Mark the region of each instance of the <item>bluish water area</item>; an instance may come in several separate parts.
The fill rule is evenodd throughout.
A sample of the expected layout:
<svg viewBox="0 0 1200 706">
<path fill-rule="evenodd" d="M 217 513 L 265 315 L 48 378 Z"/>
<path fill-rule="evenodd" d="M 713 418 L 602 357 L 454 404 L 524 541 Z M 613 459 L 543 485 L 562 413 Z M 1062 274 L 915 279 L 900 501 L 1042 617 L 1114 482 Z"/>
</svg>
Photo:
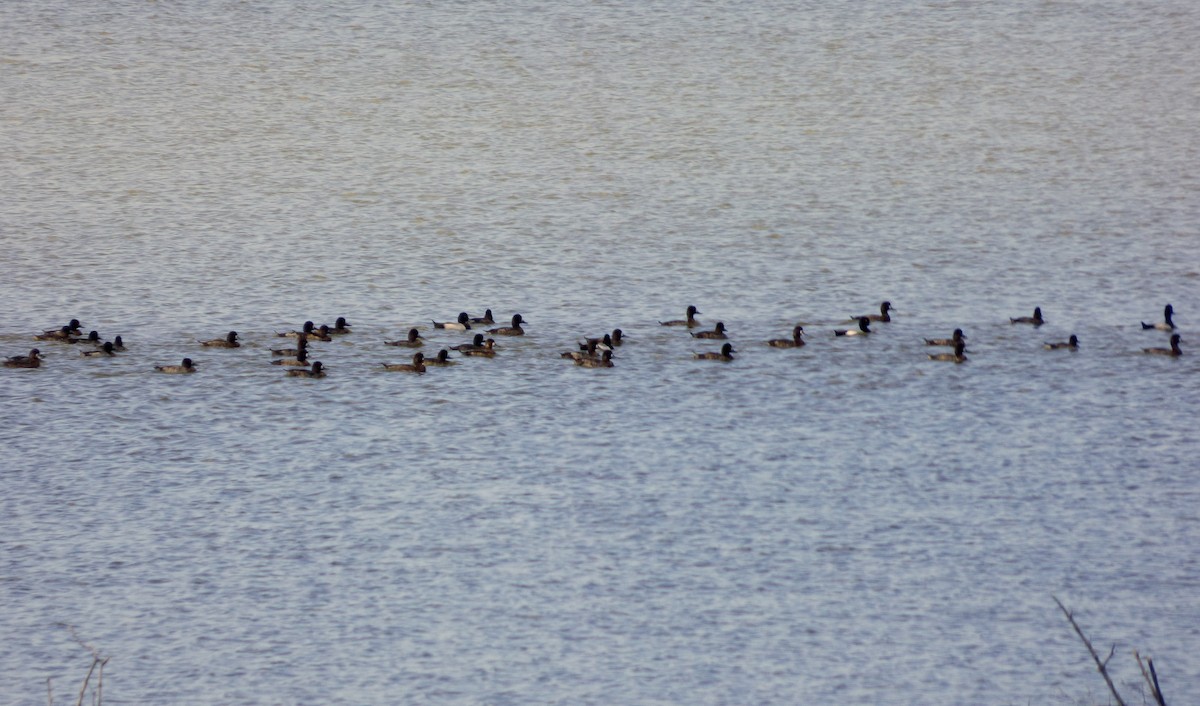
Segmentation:
<svg viewBox="0 0 1200 706">
<path fill-rule="evenodd" d="M 1142 697 L 1133 649 L 1153 657 L 1169 704 L 1200 694 L 1200 361 L 1200 47 L 1195 3 L 719 3 L 715 2 L 295 3 L 16 2 L 0 3 L 0 357 L 43 351 L 39 370 L 0 368 L 0 689 L 8 704 L 74 700 L 96 648 L 106 657 L 103 701 L 128 704 L 1103 704 L 1108 691 L 1052 597 L 1073 609 L 1131 703 Z M 527 318 L 525 337 L 499 338 L 495 359 L 464 358 L 420 376 L 382 371 L 412 352 L 382 344 L 421 328 L 427 356 L 471 337 L 431 325 L 485 310 Z M 310 346 L 329 376 L 295 380 L 268 362 L 282 332 L 348 317 L 354 333 Z M 100 361 L 32 335 L 74 319 L 128 348 Z M 737 351 L 731 363 L 693 359 L 721 345 L 660 324 L 692 304 L 705 329 L 723 321 Z M 616 327 L 628 336 L 610 369 L 581 369 L 559 354 Z M 924 340 L 958 329 L 968 334 L 967 363 L 930 361 Z M 898 311 L 865 339 L 833 335 L 887 299 Z M 1184 356 L 1145 355 L 1170 337 L 1139 325 L 1160 320 L 1172 303 Z M 800 323 L 808 336 L 803 349 L 767 347 Z M 244 344 L 235 350 L 199 346 L 233 329 Z M 192 357 L 193 376 L 153 371 Z M 1009 323 L 1038 305 L 1042 327 Z M 1045 350 L 1076 333 L 1080 350 Z"/>
</svg>

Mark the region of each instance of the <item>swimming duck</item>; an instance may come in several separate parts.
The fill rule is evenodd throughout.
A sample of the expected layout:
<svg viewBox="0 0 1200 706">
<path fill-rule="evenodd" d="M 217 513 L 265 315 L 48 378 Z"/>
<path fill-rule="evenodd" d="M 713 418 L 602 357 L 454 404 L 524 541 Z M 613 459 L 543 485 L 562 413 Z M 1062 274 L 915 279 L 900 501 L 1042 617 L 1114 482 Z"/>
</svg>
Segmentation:
<svg viewBox="0 0 1200 706">
<path fill-rule="evenodd" d="M 461 352 L 474 349 L 482 349 L 486 347 L 483 334 L 475 334 L 472 343 L 456 345 L 449 347 L 453 350 Z"/>
<path fill-rule="evenodd" d="M 199 341 L 202 346 L 210 347 L 229 348 L 236 348 L 241 346 L 238 342 L 238 335 L 236 331 L 229 331 L 225 338 L 214 339 L 205 341 Z"/>
<path fill-rule="evenodd" d="M 866 317 L 869 321 L 886 322 L 891 322 L 890 312 L 895 310 L 889 301 L 883 301 L 880 306 L 880 314 L 876 315 L 866 315 Z M 864 317 L 862 315 L 850 317 L 854 320 L 857 320 Z"/>
<path fill-rule="evenodd" d="M 772 339 L 766 342 L 769 346 L 783 348 L 793 348 L 805 346 L 806 344 L 802 337 L 804 332 L 802 326 L 797 325 L 793 329 L 793 337 L 790 339 Z"/>
<path fill-rule="evenodd" d="M 1156 323 L 1150 324 L 1143 322 L 1141 324 L 1143 330 L 1156 330 L 1173 331 L 1176 327 L 1173 322 L 1173 308 L 1171 304 L 1167 304 L 1164 309 L 1164 321 Z"/>
<path fill-rule="evenodd" d="M 1018 317 L 1014 318 L 1010 317 L 1010 322 L 1013 324 L 1023 323 L 1024 324 L 1031 324 L 1035 326 L 1040 326 L 1045 323 L 1040 307 L 1035 307 L 1032 317 Z"/>
<path fill-rule="evenodd" d="M 449 353 L 447 349 L 441 349 L 435 357 L 424 359 L 423 363 L 427 366 L 446 366 L 457 365 L 458 361 L 449 359 Z"/>
<path fill-rule="evenodd" d="M 956 346 L 960 341 L 965 341 L 966 337 L 961 328 L 956 328 L 953 333 L 952 337 L 947 339 L 924 339 L 925 344 L 931 346 Z"/>
<path fill-rule="evenodd" d="M 618 328 L 612 331 L 611 336 L 611 341 L 613 346 L 621 346 L 624 340 L 624 335 L 622 329 Z"/>
<path fill-rule="evenodd" d="M 331 328 L 327 325 L 322 324 L 317 328 L 313 329 L 308 335 L 308 339 L 311 340 L 326 342 L 332 341 Z"/>
<path fill-rule="evenodd" d="M 113 342 L 104 342 L 101 346 L 95 349 L 81 351 L 81 354 L 86 357 L 115 356 L 114 347 Z"/>
<path fill-rule="evenodd" d="M 114 337 L 112 342 L 114 351 L 122 351 L 126 350 L 123 341 L 121 334 Z"/>
<path fill-rule="evenodd" d="M 466 312 L 460 312 L 456 322 L 442 322 L 432 321 L 435 328 L 451 330 L 471 330 L 470 317 Z"/>
<path fill-rule="evenodd" d="M 405 347 L 418 347 L 423 346 L 424 342 L 417 328 L 411 328 L 409 331 L 405 340 L 389 341 L 385 341 L 385 345 Z"/>
<path fill-rule="evenodd" d="M 698 314 L 702 313 L 693 305 L 688 305 L 686 312 L 686 319 L 682 320 L 659 321 L 660 325 L 665 326 L 684 326 L 691 328 L 699 325 L 699 321 L 694 317 Z"/>
<path fill-rule="evenodd" d="M 521 325 L 526 322 L 520 313 L 513 315 L 511 322 L 511 326 L 507 327 L 500 327 L 488 330 L 487 332 L 494 335 L 515 336 L 523 336 L 525 332 Z"/>
<path fill-rule="evenodd" d="M 323 364 L 319 361 L 314 361 L 309 369 L 297 368 L 286 371 L 286 376 L 291 377 L 318 378 L 324 378 L 326 375 Z"/>
<path fill-rule="evenodd" d="M 1079 341 L 1076 335 L 1072 334 L 1067 342 L 1045 342 L 1044 347 L 1049 350 L 1064 349 L 1077 350 L 1079 345 Z"/>
<path fill-rule="evenodd" d="M 78 338 L 72 338 L 68 337 L 64 342 L 74 344 L 84 343 L 99 347 L 103 343 L 98 331 L 93 330 L 89 332 L 88 337 Z"/>
<path fill-rule="evenodd" d="M 861 316 L 858 320 L 858 329 L 840 330 L 835 330 L 835 336 L 862 336 L 869 335 L 871 332 L 869 327 L 870 319 L 866 316 Z"/>
<path fill-rule="evenodd" d="M 1147 354 L 1172 356 L 1177 357 L 1182 355 L 1182 351 L 1179 345 L 1181 338 L 1180 334 L 1172 334 L 1170 341 L 1170 348 L 1147 348 L 1142 351 Z"/>
<path fill-rule="evenodd" d="M 713 330 L 696 333 L 697 332 L 689 332 L 694 338 L 707 339 L 716 339 L 723 340 L 727 338 L 725 331 L 725 325 L 719 320 L 715 325 Z"/>
<path fill-rule="evenodd" d="M 74 332 L 70 325 L 64 325 L 58 330 L 54 331 L 48 330 L 34 336 L 34 340 L 49 341 L 66 341 L 70 340 Z"/>
<path fill-rule="evenodd" d="M 615 343 L 611 335 L 606 333 L 602 337 L 594 338 L 587 338 L 578 344 L 580 351 L 585 351 L 594 354 L 597 349 L 602 350 L 611 350 Z"/>
<path fill-rule="evenodd" d="M 396 364 L 382 363 L 383 367 L 386 371 L 401 372 L 407 372 L 421 374 L 426 373 L 426 368 L 424 364 L 424 353 L 418 352 L 413 355 L 411 364 Z"/>
<path fill-rule="evenodd" d="M 181 365 L 171 365 L 155 366 L 155 370 L 162 373 L 178 374 L 193 373 L 198 369 L 194 366 L 192 359 L 183 357 Z"/>
<path fill-rule="evenodd" d="M 295 367 L 308 367 L 309 363 L 306 350 L 300 349 L 295 357 L 286 357 L 270 361 L 272 365 Z"/>
<path fill-rule="evenodd" d="M 463 349 L 459 351 L 461 355 L 473 357 L 495 357 L 496 352 L 494 347 L 495 341 L 489 337 L 481 348 L 473 348 Z"/>
<path fill-rule="evenodd" d="M 40 367 L 42 357 L 39 349 L 35 348 L 30 350 L 29 355 L 20 355 L 6 358 L 4 362 L 4 366 L 10 368 L 36 368 Z"/>
<path fill-rule="evenodd" d="M 480 317 L 474 317 L 470 318 L 469 323 L 490 325 L 496 323 L 493 317 L 492 311 L 490 308 L 485 310 L 484 316 Z"/>
<path fill-rule="evenodd" d="M 297 339 L 297 344 L 295 348 L 283 348 L 271 349 L 272 355 L 294 357 L 307 353 L 307 335 L 302 333 Z"/>
<path fill-rule="evenodd" d="M 575 365 L 590 368 L 609 368 L 613 367 L 612 359 L 612 352 L 609 350 L 604 350 L 600 358 L 583 356 L 575 359 Z"/>
<path fill-rule="evenodd" d="M 327 327 L 327 335 L 343 335 L 351 333 L 350 325 L 344 317 L 338 317 L 335 322 L 334 326 L 330 328 Z"/>
<path fill-rule="evenodd" d="M 280 332 L 276 332 L 277 337 L 284 337 L 297 338 L 301 336 L 308 336 L 313 333 L 315 326 L 312 321 L 306 321 L 303 326 L 301 331 L 293 331 L 281 333 Z"/>
<path fill-rule="evenodd" d="M 964 354 L 965 350 L 965 342 L 960 341 L 955 344 L 953 353 L 948 353 L 928 354 L 929 360 L 942 361 L 948 361 L 958 363 L 965 362 L 967 359 Z"/>
<path fill-rule="evenodd" d="M 719 352 L 706 352 L 694 354 L 695 359 L 710 360 L 731 361 L 734 359 L 732 353 L 736 352 L 731 343 L 725 343 Z"/>
</svg>

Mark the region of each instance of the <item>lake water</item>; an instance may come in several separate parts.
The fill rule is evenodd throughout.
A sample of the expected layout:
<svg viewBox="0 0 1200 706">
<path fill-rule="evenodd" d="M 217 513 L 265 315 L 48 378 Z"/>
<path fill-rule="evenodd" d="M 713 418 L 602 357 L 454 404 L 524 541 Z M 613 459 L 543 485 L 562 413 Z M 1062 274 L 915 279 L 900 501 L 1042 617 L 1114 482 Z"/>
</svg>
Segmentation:
<svg viewBox="0 0 1200 706">
<path fill-rule="evenodd" d="M 1200 694 L 1200 362 L 1200 137 L 1200 6 L 1190 2 L 812 3 L 623 2 L 172 3 L 36 1 L 0 3 L 0 355 L 26 354 L 35 333 L 76 319 L 129 347 L 111 361 L 83 358 L 75 346 L 46 342 L 41 370 L 0 370 L 0 694 L 18 704 L 73 701 L 92 658 L 76 638 L 111 656 L 103 679 L 105 703 L 768 704 L 1106 704 L 1106 688 L 1051 596 L 1064 600 L 1100 649 L 1117 646 L 1110 666 L 1128 701 L 1138 702 L 1134 648 L 1154 657 L 1168 703 Z M 380 371 L 410 354 L 381 344 L 421 326 L 430 352 L 469 338 L 429 324 L 486 308 L 526 317 L 528 336 L 503 340 L 500 355 L 414 376 Z M 268 363 L 277 332 L 347 316 L 355 333 L 312 348 L 330 372 L 325 380 L 292 380 Z M 695 360 L 692 353 L 720 347 L 659 324 L 692 304 L 706 327 L 723 320 L 739 353 L 732 364 Z M 630 337 L 611 370 L 583 370 L 558 357 L 578 340 L 619 327 Z M 1168 339 L 1137 324 L 1157 320 L 1173 303 L 1186 354 L 1176 359 L 1139 353 Z M 958 328 L 969 335 L 967 364 L 931 362 L 923 340 Z M 833 336 L 851 314 L 874 312 L 885 299 L 899 311 L 866 340 Z M 809 335 L 802 350 L 767 348 L 800 322 Z M 190 377 L 152 372 L 188 355 L 201 370 Z M 233 329 L 245 343 L 233 351 L 198 346 Z M 1039 329 L 1008 323 L 1037 305 L 1049 321 Z M 1083 342 L 1077 353 L 1041 348 L 1074 332 Z"/>
</svg>

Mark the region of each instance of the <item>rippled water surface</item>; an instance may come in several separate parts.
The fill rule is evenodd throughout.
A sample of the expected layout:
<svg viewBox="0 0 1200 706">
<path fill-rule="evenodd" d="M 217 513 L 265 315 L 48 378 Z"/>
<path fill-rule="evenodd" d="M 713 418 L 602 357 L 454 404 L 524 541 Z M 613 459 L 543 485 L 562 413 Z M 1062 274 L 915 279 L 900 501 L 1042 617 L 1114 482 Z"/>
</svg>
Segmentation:
<svg viewBox="0 0 1200 706">
<path fill-rule="evenodd" d="M 1200 351 L 1200 137 L 1200 10 L 1192 3 L 867 3 L 563 2 L 358 4 L 69 2 L 0 3 L 0 301 L 0 354 L 27 353 L 34 333 L 76 319 L 129 347 L 114 359 L 92 361 L 67 344 L 45 343 L 41 370 L 0 369 L 0 692 L 11 703 L 63 703 L 75 696 L 91 658 L 81 640 L 107 655 L 103 699 L 114 703 L 793 704 L 1104 704 L 1106 688 L 1050 596 L 1061 597 L 1100 646 L 1118 646 L 1110 667 L 1129 701 L 1138 702 L 1134 648 L 1154 657 L 1169 703 L 1200 694 L 1200 483 L 1197 479 Z M 414 376 L 380 370 L 410 354 L 381 344 L 420 326 L 429 352 L 469 338 L 429 324 L 486 308 L 528 319 L 528 336 L 502 340 L 500 355 Z M 290 380 L 268 363 L 277 332 L 347 316 L 355 332 L 312 348 L 330 372 L 325 380 Z M 691 358 L 719 346 L 658 325 L 691 305 L 728 327 L 738 358 L 729 364 Z M 611 370 L 583 370 L 558 357 L 579 339 L 619 327 L 629 336 Z M 1168 339 L 1137 324 L 1156 320 L 1172 302 L 1186 351 L 1178 360 L 1139 353 Z M 923 340 L 958 328 L 970 336 L 967 364 L 929 362 Z M 886 299 L 899 313 L 864 341 L 831 333 Z M 797 351 L 765 346 L 800 322 L 810 343 Z M 188 355 L 201 370 L 190 377 L 152 372 Z M 236 351 L 198 346 L 232 329 L 245 341 Z M 1008 323 L 1037 305 L 1049 321 L 1039 329 Z M 1075 332 L 1079 352 L 1043 350 Z"/>
</svg>

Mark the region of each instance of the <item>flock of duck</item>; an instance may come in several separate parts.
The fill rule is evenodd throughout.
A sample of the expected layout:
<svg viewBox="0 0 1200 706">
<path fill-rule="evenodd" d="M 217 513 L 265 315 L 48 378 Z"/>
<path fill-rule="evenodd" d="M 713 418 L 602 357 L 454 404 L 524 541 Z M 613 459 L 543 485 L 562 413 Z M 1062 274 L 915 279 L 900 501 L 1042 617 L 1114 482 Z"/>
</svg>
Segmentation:
<svg viewBox="0 0 1200 706">
<path fill-rule="evenodd" d="M 441 348 L 436 355 L 427 358 L 422 351 L 415 351 L 408 363 L 382 363 L 384 371 L 422 374 L 430 367 L 457 365 L 450 355 L 451 350 L 463 357 L 496 357 L 496 336 L 524 336 L 526 321 L 521 314 L 513 314 L 509 326 L 497 326 L 490 308 L 480 317 L 472 317 L 462 311 L 454 321 L 431 321 L 434 329 L 465 332 L 477 331 L 470 342 Z M 286 367 L 288 377 L 324 378 L 327 370 L 320 360 L 309 361 L 309 341 L 328 342 L 335 337 L 351 333 L 350 323 L 340 316 L 333 325 L 315 325 L 310 320 L 299 330 L 274 334 L 280 338 L 293 338 L 294 344 L 270 349 L 275 359 L 270 364 Z M 111 357 L 126 349 L 121 335 L 105 342 L 95 330 L 83 337 L 80 321 L 72 319 L 68 324 L 34 335 L 36 341 L 79 346 L 84 357 Z M 560 354 L 582 368 L 613 368 L 613 351 L 626 340 L 620 328 L 602 336 L 576 341 L 578 347 Z M 736 353 L 723 322 L 717 321 L 711 330 L 690 331 L 701 326 L 698 307 L 688 306 L 683 319 L 658 322 L 661 327 L 685 327 L 694 339 L 726 341 L 718 351 L 695 353 L 694 357 L 701 360 L 732 361 Z M 1172 332 L 1169 347 L 1142 348 L 1144 354 L 1176 357 L 1181 355 L 1180 336 L 1173 321 L 1173 306 L 1166 304 L 1163 321 L 1152 323 L 1141 322 L 1142 329 Z M 868 336 L 873 332 L 870 325 L 890 322 L 894 308 L 888 300 L 880 304 L 880 313 L 850 317 L 854 327 L 833 330 L 834 337 Z M 952 348 L 953 352 L 930 353 L 930 360 L 961 363 L 966 361 L 966 336 L 961 329 L 955 329 L 951 337 L 923 339 L 927 346 Z M 3 362 L 6 368 L 39 368 L 45 358 L 37 347 L 27 354 L 9 357 Z M 806 345 L 804 326 L 795 325 L 789 338 L 770 339 L 765 344 L 777 348 L 799 348 Z M 412 349 L 424 347 L 426 341 L 418 328 L 411 328 L 403 339 L 383 342 L 388 346 Z M 239 334 L 230 330 L 225 336 L 196 343 L 206 348 L 237 348 L 241 346 Z M 155 365 L 156 372 L 170 374 L 190 374 L 198 370 L 193 360 L 185 356 L 180 365 Z M 1046 322 L 1038 306 L 1031 316 L 1011 317 L 1010 323 L 1038 327 Z M 1080 340 L 1073 333 L 1067 341 L 1045 342 L 1044 347 L 1051 350 L 1078 350 Z"/>
</svg>

